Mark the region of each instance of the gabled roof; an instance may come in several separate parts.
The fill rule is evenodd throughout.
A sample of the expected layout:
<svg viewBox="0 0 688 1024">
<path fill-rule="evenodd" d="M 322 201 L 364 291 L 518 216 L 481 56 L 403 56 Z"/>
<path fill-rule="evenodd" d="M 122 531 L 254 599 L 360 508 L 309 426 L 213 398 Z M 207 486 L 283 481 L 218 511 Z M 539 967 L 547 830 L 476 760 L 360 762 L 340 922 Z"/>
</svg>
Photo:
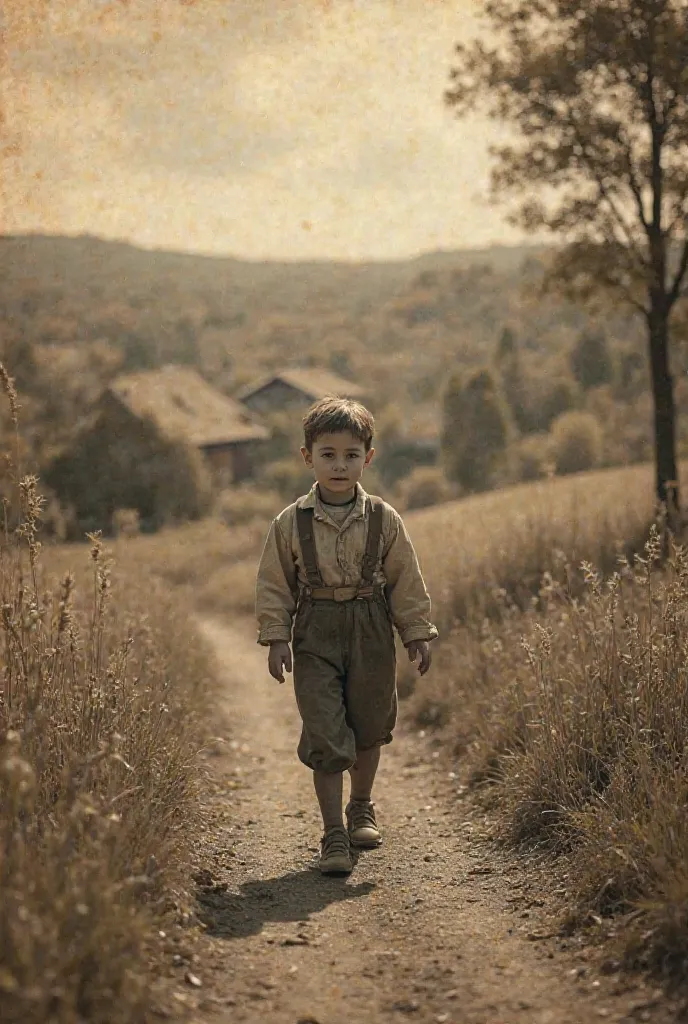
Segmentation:
<svg viewBox="0 0 688 1024">
<path fill-rule="evenodd" d="M 241 404 L 217 391 L 192 369 L 176 366 L 166 366 L 158 370 L 146 371 L 118 377 L 109 385 L 109 391 L 136 417 L 152 419 L 158 428 L 167 436 L 180 437 L 197 448 L 236 442 L 268 439 L 270 434 L 267 428 L 258 422 Z"/>
<path fill-rule="evenodd" d="M 364 393 L 363 388 L 356 384 L 324 369 L 307 367 L 287 369 L 264 378 L 260 381 L 242 390 L 238 396 L 239 401 L 244 401 L 273 384 L 277 382 L 284 382 L 314 401 L 332 395 L 355 398 L 361 397 Z"/>
</svg>

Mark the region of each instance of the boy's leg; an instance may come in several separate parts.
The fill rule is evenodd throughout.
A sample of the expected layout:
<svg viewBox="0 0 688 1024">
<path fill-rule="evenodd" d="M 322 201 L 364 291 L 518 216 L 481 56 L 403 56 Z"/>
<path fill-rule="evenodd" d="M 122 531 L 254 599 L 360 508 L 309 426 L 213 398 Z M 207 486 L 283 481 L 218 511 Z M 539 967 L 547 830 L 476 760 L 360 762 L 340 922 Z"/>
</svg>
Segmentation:
<svg viewBox="0 0 688 1024">
<path fill-rule="evenodd" d="M 388 610 L 383 599 L 353 605 L 353 634 L 350 646 L 350 660 L 346 691 L 347 713 L 357 741 L 356 764 L 351 770 L 351 798 L 346 809 L 347 825 L 352 844 L 361 847 L 376 847 L 381 841 L 381 835 L 377 824 L 375 810 L 370 798 L 379 762 L 381 746 L 391 740 L 397 712 L 395 649 L 393 632 Z"/>
<path fill-rule="evenodd" d="M 315 789 L 323 820 L 324 831 L 321 843 L 319 863 L 320 871 L 325 874 L 349 874 L 353 866 L 348 835 L 343 823 L 342 806 L 343 780 L 343 772 L 339 771 L 329 773 L 315 770 L 313 774 Z"/>
<path fill-rule="evenodd" d="M 381 843 L 382 837 L 377 823 L 374 806 L 371 800 L 372 789 L 380 758 L 381 747 L 378 745 L 367 749 L 358 751 L 356 764 L 350 769 L 351 781 L 351 796 L 346 808 L 347 828 L 352 846 L 374 848 Z"/>
<path fill-rule="evenodd" d="M 372 789 L 380 760 L 381 747 L 378 745 L 363 751 L 359 750 L 356 755 L 356 763 L 350 768 L 351 786 L 351 800 L 369 802 L 371 798 Z"/>
<path fill-rule="evenodd" d="M 323 821 L 324 830 L 334 827 L 343 827 L 342 799 L 343 795 L 343 772 L 333 772 L 313 771 L 314 785 Z"/>
<path fill-rule="evenodd" d="M 343 694 L 344 667 L 342 663 L 342 646 L 337 641 L 342 613 L 341 606 L 330 607 L 330 602 L 323 602 L 322 606 L 304 605 L 297 617 L 294 634 L 294 685 L 296 698 L 303 725 L 298 751 L 299 759 L 313 771 L 314 786 L 323 819 L 324 831 L 319 862 L 320 870 L 326 874 L 350 873 L 352 867 L 349 840 L 342 813 L 343 773 L 355 760 L 355 740 L 353 732 L 346 719 Z"/>
</svg>

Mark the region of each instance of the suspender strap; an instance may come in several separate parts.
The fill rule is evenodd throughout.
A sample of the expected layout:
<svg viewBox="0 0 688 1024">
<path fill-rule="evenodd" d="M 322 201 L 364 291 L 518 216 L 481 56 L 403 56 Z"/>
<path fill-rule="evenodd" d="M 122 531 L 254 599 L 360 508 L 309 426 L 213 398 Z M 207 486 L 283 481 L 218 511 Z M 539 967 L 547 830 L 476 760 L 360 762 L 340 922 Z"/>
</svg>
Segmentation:
<svg viewBox="0 0 688 1024">
<path fill-rule="evenodd" d="M 299 538 L 308 583 L 311 588 L 323 588 L 324 584 L 318 566 L 313 527 L 313 508 L 296 508 L 296 515 Z"/>
<path fill-rule="evenodd" d="M 373 582 L 374 573 L 377 566 L 379 553 L 379 544 L 382 533 L 383 511 L 382 503 L 378 499 L 369 498 L 368 532 L 365 551 L 362 564 L 361 587 L 370 587 Z"/>
</svg>

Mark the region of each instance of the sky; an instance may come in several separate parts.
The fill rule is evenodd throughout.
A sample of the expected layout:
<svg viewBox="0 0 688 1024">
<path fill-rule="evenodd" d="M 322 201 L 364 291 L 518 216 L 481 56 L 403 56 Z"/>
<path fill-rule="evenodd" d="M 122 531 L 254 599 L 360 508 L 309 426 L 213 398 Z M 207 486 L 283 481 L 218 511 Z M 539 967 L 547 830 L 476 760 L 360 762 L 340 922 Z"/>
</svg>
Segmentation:
<svg viewBox="0 0 688 1024">
<path fill-rule="evenodd" d="M 488 204 L 489 145 L 498 130 L 478 115 L 462 122 L 442 103 L 455 43 L 476 33 L 477 0 L 3 0 L 4 40 L 0 77 L 5 118 L 0 149 L 2 232 L 87 233 L 150 247 L 228 255 L 253 259 L 400 259 L 423 252 L 519 241 L 522 236 L 504 223 L 504 210 Z"/>
</svg>

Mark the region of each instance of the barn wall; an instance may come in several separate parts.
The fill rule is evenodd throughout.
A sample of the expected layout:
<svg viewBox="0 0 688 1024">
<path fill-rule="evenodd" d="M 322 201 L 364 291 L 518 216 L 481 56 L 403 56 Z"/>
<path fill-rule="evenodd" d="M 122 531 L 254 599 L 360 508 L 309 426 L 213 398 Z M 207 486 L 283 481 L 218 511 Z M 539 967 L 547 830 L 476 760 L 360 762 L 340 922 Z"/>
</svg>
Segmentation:
<svg viewBox="0 0 688 1024">
<path fill-rule="evenodd" d="M 255 470 L 255 442 L 239 442 L 231 444 L 215 446 L 202 450 L 212 474 L 215 487 L 222 489 L 249 479 L 253 477 Z"/>
</svg>

